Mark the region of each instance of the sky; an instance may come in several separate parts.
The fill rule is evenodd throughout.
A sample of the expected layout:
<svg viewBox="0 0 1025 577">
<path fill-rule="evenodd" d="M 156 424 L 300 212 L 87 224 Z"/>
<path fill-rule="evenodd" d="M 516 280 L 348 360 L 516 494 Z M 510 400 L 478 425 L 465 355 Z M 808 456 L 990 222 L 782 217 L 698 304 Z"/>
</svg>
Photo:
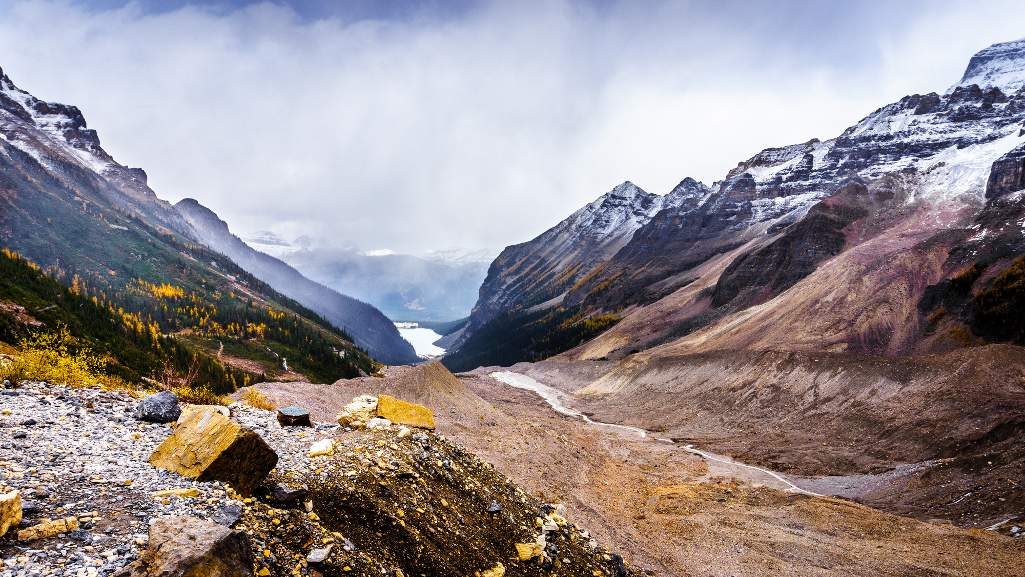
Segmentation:
<svg viewBox="0 0 1025 577">
<path fill-rule="evenodd" d="M 959 79 L 972 53 L 988 45 L 1025 36 L 1017 1 L 910 0 L 901 2 L 733 1 L 406 1 L 189 2 L 180 0 L 0 1 L 0 65 L 16 84 L 42 99 L 78 105 L 106 148 L 121 164 L 143 167 L 156 194 L 173 202 L 191 196 L 216 211 L 242 237 L 271 233 L 289 241 L 303 236 L 314 244 L 411 253 L 450 249 L 493 249 L 528 240 L 626 179 L 660 195 L 689 175 L 709 184 L 763 148 L 832 137 L 877 108 L 910 93 L 941 92 Z"/>
</svg>

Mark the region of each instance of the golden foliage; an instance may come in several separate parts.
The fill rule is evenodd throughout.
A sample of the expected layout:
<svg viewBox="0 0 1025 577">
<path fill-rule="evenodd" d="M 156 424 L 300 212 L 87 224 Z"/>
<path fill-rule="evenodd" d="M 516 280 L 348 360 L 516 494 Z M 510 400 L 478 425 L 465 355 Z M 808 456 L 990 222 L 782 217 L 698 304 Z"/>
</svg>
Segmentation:
<svg viewBox="0 0 1025 577">
<path fill-rule="evenodd" d="M 168 283 L 163 283 L 158 285 L 146 283 L 143 281 L 139 281 L 146 285 L 150 293 L 156 298 L 160 299 L 164 298 L 169 299 L 182 298 L 185 294 L 184 289 L 175 286 Z"/>
<path fill-rule="evenodd" d="M 108 363 L 107 359 L 84 347 L 72 350 L 73 340 L 66 326 L 60 325 L 55 332 L 47 333 L 38 333 L 22 341 L 18 355 L 0 367 L 0 378 L 18 382 L 25 380 L 41 381 L 75 387 L 82 387 L 121 380 L 102 374 Z"/>
<path fill-rule="evenodd" d="M 204 386 L 198 387 L 175 387 L 172 389 L 181 402 L 192 404 L 215 405 L 222 405 L 226 406 L 232 404 L 232 399 L 228 396 L 216 394 L 209 386 Z"/>
<path fill-rule="evenodd" d="M 276 410 L 276 407 L 272 401 L 264 394 L 258 390 L 250 387 L 243 390 L 241 397 L 242 402 L 254 408 L 270 411 Z"/>
</svg>

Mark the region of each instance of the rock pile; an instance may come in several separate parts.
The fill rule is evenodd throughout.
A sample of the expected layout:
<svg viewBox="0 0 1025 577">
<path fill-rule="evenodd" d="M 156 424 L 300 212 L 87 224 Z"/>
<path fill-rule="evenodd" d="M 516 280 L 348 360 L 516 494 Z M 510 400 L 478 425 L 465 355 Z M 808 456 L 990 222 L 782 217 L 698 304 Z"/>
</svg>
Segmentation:
<svg viewBox="0 0 1025 577">
<path fill-rule="evenodd" d="M 379 402 L 365 421 L 379 420 L 378 427 L 354 429 L 317 423 L 301 428 L 281 426 L 274 412 L 233 404 L 230 418 L 214 408 L 185 406 L 178 421 L 170 425 L 135 419 L 138 401 L 123 394 L 31 384 L 3 396 L 5 412 L 0 417 L 0 442 L 5 500 L 16 489 L 25 517 L 18 531 L 35 530 L 39 539 L 27 542 L 11 531 L 0 539 L 0 577 L 46 576 L 119 577 L 235 575 L 328 577 L 345 575 L 382 576 L 624 576 L 619 558 L 599 548 L 580 527 L 553 518 L 554 509 L 526 495 L 490 466 L 425 428 L 433 417 L 424 406 L 401 407 L 387 414 L 411 425 L 397 425 L 377 414 Z M 523 560 L 516 544 L 537 543 L 539 530 L 545 536 L 541 554 Z M 247 473 L 228 472 L 227 463 Z"/>
</svg>

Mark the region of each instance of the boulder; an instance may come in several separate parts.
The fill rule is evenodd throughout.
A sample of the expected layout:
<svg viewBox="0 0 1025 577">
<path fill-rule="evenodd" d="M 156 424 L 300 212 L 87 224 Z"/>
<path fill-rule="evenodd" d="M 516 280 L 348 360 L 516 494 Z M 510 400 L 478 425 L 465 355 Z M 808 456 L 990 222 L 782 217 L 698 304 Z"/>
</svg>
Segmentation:
<svg viewBox="0 0 1025 577">
<path fill-rule="evenodd" d="M 243 427 L 222 414 L 215 407 L 201 406 L 188 406 L 182 414 L 172 434 L 154 451 L 149 460 L 152 465 L 200 481 L 219 480 L 227 483 L 244 495 L 249 495 L 256 486 L 260 484 L 277 463 L 278 456 L 257 433 Z"/>
<path fill-rule="evenodd" d="M 266 500 L 273 504 L 279 508 L 289 508 L 297 506 L 307 499 L 309 492 L 308 488 L 304 486 L 290 486 L 279 483 L 277 483 L 267 489 Z"/>
<path fill-rule="evenodd" d="M 117 573 L 116 577 L 248 577 L 252 575 L 253 557 L 249 541 L 245 534 L 205 520 L 191 517 L 163 517 L 156 520 L 150 528 L 148 546 L 140 555 L 138 559 Z"/>
<path fill-rule="evenodd" d="M 134 415 L 136 419 L 150 422 L 163 423 L 175 422 L 179 417 L 181 413 L 178 398 L 172 391 L 163 391 L 158 393 L 144 397 L 137 405 Z"/>
<path fill-rule="evenodd" d="M 377 405 L 377 415 L 397 424 L 426 429 L 434 429 L 435 425 L 432 411 L 425 406 L 405 401 L 386 395 L 379 395 Z"/>
<path fill-rule="evenodd" d="M 0 538 L 4 535 L 11 529 L 18 526 L 22 519 L 23 511 L 21 497 L 19 491 L 13 491 L 6 493 L 0 493 Z"/>
<path fill-rule="evenodd" d="M 361 428 L 365 427 L 368 421 L 375 416 L 378 405 L 378 398 L 371 395 L 362 395 L 354 398 L 344 407 L 338 417 L 338 424 L 354 428 Z"/>
<path fill-rule="evenodd" d="M 45 519 L 31 527 L 18 531 L 18 540 L 23 541 L 33 541 L 47 538 L 72 531 L 76 531 L 79 527 L 79 520 L 75 517 L 67 517 L 67 518 L 56 520 Z"/>
<path fill-rule="evenodd" d="M 296 426 L 311 427 L 312 424 L 309 412 L 306 408 L 292 405 L 282 408 L 277 411 L 277 420 L 281 426 Z"/>
</svg>

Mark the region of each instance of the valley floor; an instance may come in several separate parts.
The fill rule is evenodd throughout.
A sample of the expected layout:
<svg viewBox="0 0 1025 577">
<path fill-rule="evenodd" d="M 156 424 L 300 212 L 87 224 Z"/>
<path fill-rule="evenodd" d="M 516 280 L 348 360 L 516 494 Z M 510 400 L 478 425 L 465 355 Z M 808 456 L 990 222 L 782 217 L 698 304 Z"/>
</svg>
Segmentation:
<svg viewBox="0 0 1025 577">
<path fill-rule="evenodd" d="M 943 521 L 926 522 L 889 513 L 844 499 L 812 496 L 785 489 L 786 485 L 742 467 L 710 462 L 678 445 L 645 438 L 628 430 L 594 426 L 581 419 L 558 413 L 534 392 L 513 388 L 489 376 L 489 369 L 458 376 L 460 388 L 433 395 L 433 407 L 441 433 L 485 459 L 525 489 L 547 501 L 565 503 L 573 519 L 590 530 L 598 541 L 624 553 L 633 567 L 661 576 L 863 575 L 1008 576 L 1025 574 L 1025 541 L 982 529 L 968 529 Z M 315 418 L 328 420 L 357 393 L 404 389 L 411 392 L 408 375 L 417 369 L 391 368 L 383 379 L 358 379 L 327 385 L 272 383 L 257 386 L 277 404 L 299 403 L 310 407 Z M 579 378 L 593 377 L 588 366 L 578 366 Z M 419 396 L 427 394 L 429 383 L 415 382 Z M 814 488 L 805 480 L 797 480 L 804 488 Z"/>
</svg>

